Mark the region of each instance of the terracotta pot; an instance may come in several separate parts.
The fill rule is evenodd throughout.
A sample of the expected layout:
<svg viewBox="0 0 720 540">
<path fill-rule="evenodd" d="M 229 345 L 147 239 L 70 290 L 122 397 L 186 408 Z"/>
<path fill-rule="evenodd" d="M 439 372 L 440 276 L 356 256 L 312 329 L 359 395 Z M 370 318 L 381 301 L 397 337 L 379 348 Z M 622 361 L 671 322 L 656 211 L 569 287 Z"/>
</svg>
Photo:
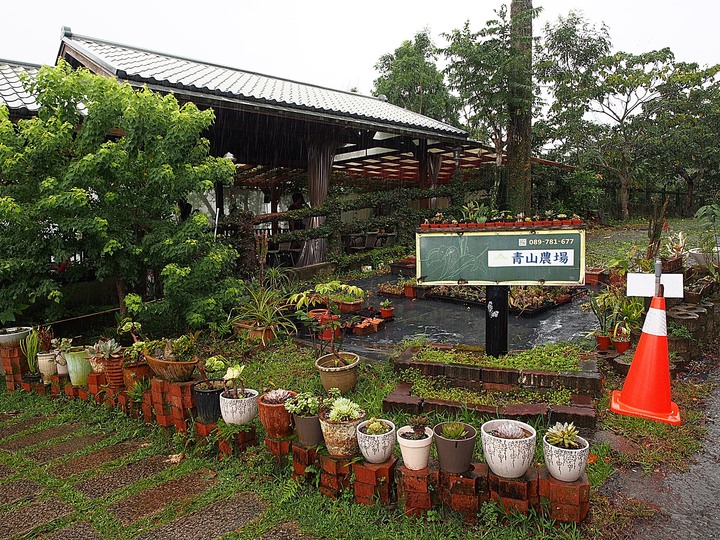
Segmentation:
<svg viewBox="0 0 720 540">
<path fill-rule="evenodd" d="M 528 424 L 514 420 L 501 419 L 488 421 L 481 426 L 481 436 L 484 456 L 489 467 L 494 474 L 507 478 L 518 478 L 524 475 L 531 466 L 536 447 L 536 430 Z M 498 424 L 505 422 L 516 423 L 523 429 L 532 435 L 523 439 L 504 439 L 491 434 Z"/>
<path fill-rule="evenodd" d="M 185 382 L 192 379 L 192 375 L 199 360 L 196 357 L 194 360 L 186 362 L 177 362 L 161 360 L 153 357 L 145 353 L 144 355 L 150 367 L 159 378 L 172 382 Z"/>
<path fill-rule="evenodd" d="M 300 444 L 306 447 L 314 447 L 324 443 L 323 433 L 318 415 L 305 417 L 303 416 L 293 415 L 293 419 L 295 426 L 295 430 L 297 434 Z"/>
<path fill-rule="evenodd" d="M 606 351 L 610 349 L 611 344 L 611 340 L 609 336 L 605 335 L 596 335 L 595 338 L 596 338 L 597 350 L 602 351 Z"/>
<path fill-rule="evenodd" d="M 106 379 L 109 388 L 118 389 L 125 386 L 123 371 L 123 363 L 124 359 L 123 356 L 118 354 L 119 355 L 114 355 L 107 359 L 103 359 Z"/>
<path fill-rule="evenodd" d="M 341 314 L 350 313 L 358 311 L 362 308 L 363 300 L 347 301 L 337 300 L 333 300 L 337 305 Z"/>
<path fill-rule="evenodd" d="M 152 378 L 153 374 L 151 367 L 148 364 L 142 363 L 140 364 L 135 364 L 125 365 L 122 367 L 123 373 L 124 385 L 128 390 L 132 389 L 139 380 Z"/>
<path fill-rule="evenodd" d="M 442 436 L 442 430 L 445 422 L 436 425 L 433 429 L 438 455 L 439 468 L 443 471 L 451 473 L 460 474 L 464 473 L 470 470 L 477 434 L 477 430 L 468 424 L 464 424 L 468 433 L 468 437 L 464 439 L 458 440 L 448 439 Z"/>
<path fill-rule="evenodd" d="M 352 457 L 357 455 L 359 452 L 356 427 L 365 419 L 365 412 L 363 411 L 361 417 L 355 420 L 344 422 L 332 422 L 327 419 L 327 411 L 322 411 L 319 417 L 323 435 L 329 455 L 336 457 Z"/>
<path fill-rule="evenodd" d="M 416 294 L 415 285 L 413 284 L 406 285 L 408 284 L 404 285 L 404 293 L 405 297 L 410 298 L 416 298 Z"/>
<path fill-rule="evenodd" d="M 389 319 L 393 318 L 394 314 L 394 307 L 390 307 L 392 308 L 380 308 L 380 316 L 385 319 Z"/>
<path fill-rule="evenodd" d="M 258 414 L 261 422 L 266 431 L 268 436 L 275 439 L 285 438 L 293 434 L 293 428 L 292 415 L 285 409 L 284 404 L 268 404 L 263 401 L 265 394 L 257 398 L 258 408 Z M 298 394 L 291 391 L 292 397 Z"/>
<path fill-rule="evenodd" d="M 428 229 L 430 228 L 430 224 L 426 224 L 424 223 L 420 225 L 420 228 L 424 229 Z"/>
<path fill-rule="evenodd" d="M 630 348 L 630 340 L 612 340 L 614 347 L 617 352 L 622 354 Z"/>
<path fill-rule="evenodd" d="M 334 339 L 341 339 L 341 331 L 340 327 L 329 327 L 321 330 L 319 334 L 319 339 L 326 341 L 331 341 Z M 331 321 L 337 321 L 340 317 L 336 315 L 329 315 L 329 311 L 325 310 L 324 315 L 321 315 L 319 319 L 319 324 L 324 325 Z"/>
<path fill-rule="evenodd" d="M 275 332 L 273 326 L 261 327 L 254 326 L 248 329 L 248 337 L 251 339 L 261 340 L 263 344 L 269 343 L 273 340 L 275 336 Z"/>
<path fill-rule="evenodd" d="M 431 428 L 426 427 L 425 432 L 427 436 L 425 439 L 413 440 L 402 437 L 402 434 L 412 431 L 412 426 L 404 426 L 397 431 L 397 440 L 400 447 L 404 465 L 407 469 L 414 470 L 420 470 L 426 468 L 428 465 L 430 449 L 433 439 L 433 432 Z"/>
<path fill-rule="evenodd" d="M 215 385 L 211 388 L 201 388 L 202 385 L 208 385 L 208 381 L 199 381 L 192 384 L 192 389 L 197 410 L 197 418 L 201 423 L 208 424 L 215 424 L 221 416 L 220 403 L 220 395 L 224 390 L 223 379 L 210 379 L 210 385 Z"/>
<path fill-rule="evenodd" d="M 583 438 L 578 436 L 579 447 L 567 449 L 555 446 L 547 442 L 547 434 L 543 438 L 543 450 L 545 463 L 549 474 L 558 480 L 566 482 L 573 482 L 579 479 L 584 472 L 587 464 L 589 452 L 589 442 Z"/>
<path fill-rule="evenodd" d="M 391 427 L 390 431 L 379 435 L 363 433 L 363 429 L 369 421 L 367 420 L 360 423 L 357 427 L 357 436 L 359 449 L 367 462 L 375 464 L 383 463 L 389 460 L 393 453 L 395 440 L 395 425 L 388 420 L 381 420 Z"/>
<path fill-rule="evenodd" d="M 337 365 L 337 357 L 332 353 L 324 355 L 318 358 L 315 363 L 315 367 L 320 372 L 321 382 L 327 392 L 332 388 L 338 388 L 342 394 L 351 391 L 355 387 L 358 376 L 357 369 L 360 360 L 358 355 L 350 352 L 340 352 L 339 354 L 345 361 L 348 365 Z"/>
<path fill-rule="evenodd" d="M 246 388 L 245 391 L 248 397 L 241 397 L 237 398 L 231 397 L 227 397 L 234 395 L 226 390 L 220 394 L 220 406 L 222 418 L 226 423 L 233 424 L 243 424 L 251 421 L 258 415 L 258 406 L 257 401 L 258 391 Z"/>
</svg>

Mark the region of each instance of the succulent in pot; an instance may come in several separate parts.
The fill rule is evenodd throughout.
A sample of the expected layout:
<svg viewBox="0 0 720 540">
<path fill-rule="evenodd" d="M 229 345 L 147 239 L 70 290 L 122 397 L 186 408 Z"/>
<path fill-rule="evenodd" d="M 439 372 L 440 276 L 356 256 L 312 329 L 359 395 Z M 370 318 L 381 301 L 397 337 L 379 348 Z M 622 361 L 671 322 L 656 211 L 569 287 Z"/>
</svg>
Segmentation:
<svg viewBox="0 0 720 540">
<path fill-rule="evenodd" d="M 393 452 L 395 439 L 395 425 L 390 421 L 373 417 L 361 423 L 357 426 L 357 436 L 359 448 L 366 461 L 377 464 L 387 462 L 391 457 Z"/>
<path fill-rule="evenodd" d="M 216 355 L 208 358 L 201 364 L 197 366 L 203 377 L 203 380 L 193 383 L 192 388 L 197 410 L 197 417 L 200 422 L 206 424 L 211 424 L 216 423 L 221 416 L 220 401 L 220 394 L 225 390 L 224 380 L 218 375 L 226 373 L 228 365 L 227 359 L 220 355 Z"/>
<path fill-rule="evenodd" d="M 167 339 L 145 342 L 145 347 L 143 353 L 148 363 L 157 376 L 171 382 L 185 382 L 191 380 L 193 372 L 199 361 L 198 357 L 194 356 L 193 351 L 195 335 L 184 335 L 174 339 Z"/>
<path fill-rule="evenodd" d="M 562 481 L 571 482 L 578 480 L 585 471 L 589 452 L 589 442 L 581 437 L 573 423 L 562 423 L 558 422 L 550 428 L 543 438 L 543 450 L 545 463 L 549 473 L 555 478 Z"/>
<path fill-rule="evenodd" d="M 438 455 L 439 466 L 441 470 L 452 473 L 461 474 L 467 472 L 471 467 L 472 457 L 474 450 L 477 433 L 474 427 L 466 423 L 457 421 L 458 422 L 446 422 L 438 424 L 433 428 Z"/>
<path fill-rule="evenodd" d="M 359 451 L 356 428 L 361 423 L 365 416 L 365 411 L 356 403 L 347 398 L 342 397 L 338 389 L 333 388 L 330 392 L 330 398 L 326 408 L 321 411 L 319 416 L 323 435 L 329 455 L 339 457 L 350 457 L 356 455 Z"/>
<path fill-rule="evenodd" d="M 57 372 L 58 375 L 68 375 L 67 361 L 65 357 L 65 353 L 70 351 L 73 347 L 72 342 L 72 338 L 53 338 L 51 342 L 55 353 L 55 360 Z"/>
<path fill-rule="evenodd" d="M 397 438 L 403 460 L 404 466 L 411 470 L 421 470 L 428 466 L 430 446 L 433 439 L 433 431 L 428 425 L 430 420 L 425 416 L 414 416 L 409 419 L 408 425 L 399 428 L 397 432 Z"/>
<path fill-rule="evenodd" d="M 489 467 L 495 475 L 510 478 L 517 478 L 524 475 L 532 463 L 536 446 L 536 430 L 528 424 L 519 421 L 506 419 L 499 419 L 486 422 L 481 426 L 481 436 L 484 455 Z"/>
<path fill-rule="evenodd" d="M 382 318 L 389 319 L 394 316 L 394 309 L 393 302 L 388 298 L 380 302 L 380 314 Z"/>
<path fill-rule="evenodd" d="M 295 395 L 295 392 L 282 389 L 275 389 L 264 394 L 258 398 L 258 411 L 260 420 L 266 431 L 268 436 L 275 439 L 286 437 L 293 433 L 293 428 L 292 417 L 285 407 L 286 402 Z"/>
<path fill-rule="evenodd" d="M 258 407 L 257 398 L 258 394 L 257 390 L 245 388 L 242 378 L 242 373 L 246 367 L 236 364 L 229 367 L 224 377 L 223 376 L 225 389 L 220 395 L 220 400 L 221 414 L 224 421 L 229 424 L 243 424 L 252 421 L 258 413 Z"/>
<path fill-rule="evenodd" d="M 101 372 L 105 371 L 105 362 L 110 360 L 112 358 L 121 359 L 122 355 L 122 346 L 113 339 L 105 340 L 101 339 L 87 349 L 90 363 L 94 372 Z"/>
<path fill-rule="evenodd" d="M 319 414 L 322 403 L 322 399 L 314 394 L 307 392 L 296 394 L 283 403 L 285 408 L 293 417 L 293 421 L 300 444 L 306 447 L 313 447 L 322 444 L 324 440 L 319 419 Z"/>
</svg>

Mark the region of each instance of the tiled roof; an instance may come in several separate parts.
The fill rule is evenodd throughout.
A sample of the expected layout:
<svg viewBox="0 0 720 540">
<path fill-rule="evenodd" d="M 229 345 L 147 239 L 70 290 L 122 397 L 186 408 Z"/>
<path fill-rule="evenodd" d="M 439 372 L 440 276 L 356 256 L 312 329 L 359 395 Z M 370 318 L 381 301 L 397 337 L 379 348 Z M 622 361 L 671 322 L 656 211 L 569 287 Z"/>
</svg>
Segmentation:
<svg viewBox="0 0 720 540">
<path fill-rule="evenodd" d="M 0 103 L 4 103 L 10 109 L 11 113 L 15 113 L 19 115 L 26 115 L 36 113 L 39 107 L 34 97 L 25 90 L 19 75 L 26 72 L 32 79 L 36 76 L 40 66 L 4 60 L 0 60 Z"/>
<path fill-rule="evenodd" d="M 300 113 L 319 114 L 337 118 L 350 118 L 371 123 L 414 129 L 456 139 L 467 139 L 467 133 L 455 127 L 375 98 L 292 81 L 195 60 L 187 59 L 73 34 L 66 30 L 63 40 L 66 46 L 77 50 L 119 79 L 166 87 L 176 92 L 189 91 L 235 99 L 261 107 L 280 108 Z"/>
</svg>

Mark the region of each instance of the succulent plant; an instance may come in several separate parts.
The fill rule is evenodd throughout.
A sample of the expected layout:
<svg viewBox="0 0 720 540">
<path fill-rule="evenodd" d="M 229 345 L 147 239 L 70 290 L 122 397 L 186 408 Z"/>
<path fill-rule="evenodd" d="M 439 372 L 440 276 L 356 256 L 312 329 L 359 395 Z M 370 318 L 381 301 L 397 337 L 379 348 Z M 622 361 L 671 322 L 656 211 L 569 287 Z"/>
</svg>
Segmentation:
<svg viewBox="0 0 720 540">
<path fill-rule="evenodd" d="M 579 443 L 577 439 L 579 434 L 577 429 L 572 422 L 568 423 L 564 423 L 557 422 L 554 426 L 549 429 L 546 436 L 548 444 L 567 449 L 579 447 Z"/>
<path fill-rule="evenodd" d="M 427 437 L 425 430 L 429 423 L 429 419 L 425 416 L 419 415 L 417 416 L 413 416 L 409 418 L 408 423 L 412 427 L 412 432 L 405 433 L 404 437 L 411 440 L 421 440 Z"/>
<path fill-rule="evenodd" d="M 276 389 L 266 393 L 263 397 L 263 402 L 267 404 L 276 404 L 274 405 L 284 404 L 288 399 L 292 397 L 292 393 L 290 391 L 282 389 Z"/>
<path fill-rule="evenodd" d="M 367 423 L 364 427 L 364 432 L 369 435 L 380 435 L 388 432 L 392 429 L 389 424 L 383 420 L 372 417 Z"/>
<path fill-rule="evenodd" d="M 87 351 L 90 356 L 98 358 L 108 359 L 115 355 L 117 355 L 121 352 L 122 348 L 113 338 L 108 340 L 100 340 L 93 345 L 87 348 Z"/>
<path fill-rule="evenodd" d="M 443 425 L 442 430 L 442 436 L 448 439 L 455 440 L 461 440 L 466 438 L 468 434 L 465 424 L 461 422 L 448 422 Z"/>
<path fill-rule="evenodd" d="M 346 422 L 358 419 L 363 415 L 363 411 L 358 404 L 347 398 L 341 397 L 333 400 L 333 403 L 328 414 L 328 419 L 333 422 Z"/>
<path fill-rule="evenodd" d="M 490 432 L 495 437 L 506 439 L 522 439 L 527 437 L 526 433 L 518 424 L 511 422 L 503 422 Z"/>
<path fill-rule="evenodd" d="M 305 417 L 318 415 L 322 402 L 320 398 L 309 392 L 302 392 L 284 402 L 285 409 L 292 414 Z"/>
</svg>

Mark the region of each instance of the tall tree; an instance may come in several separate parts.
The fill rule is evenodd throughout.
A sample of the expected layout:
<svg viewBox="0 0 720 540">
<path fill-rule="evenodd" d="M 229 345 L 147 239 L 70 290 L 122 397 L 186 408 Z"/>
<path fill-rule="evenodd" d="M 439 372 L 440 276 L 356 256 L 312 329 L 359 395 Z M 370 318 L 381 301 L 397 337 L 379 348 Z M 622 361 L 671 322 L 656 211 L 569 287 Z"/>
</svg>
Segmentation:
<svg viewBox="0 0 720 540">
<path fill-rule="evenodd" d="M 532 71 L 532 21 L 535 14 L 531 0 L 512 0 L 511 5 L 511 23 L 508 80 L 508 99 L 507 103 L 508 115 L 507 174 L 508 179 L 507 192 L 508 207 L 515 212 L 530 213 L 532 201 L 531 159 L 531 135 L 533 94 Z"/>
<path fill-rule="evenodd" d="M 373 96 L 385 95 L 390 103 L 453 125 L 459 125 L 457 99 L 451 95 L 445 83 L 444 77 L 437 67 L 437 50 L 432 41 L 428 29 L 426 29 L 417 33 L 413 40 L 406 40 L 394 52 L 383 55 L 374 67 L 381 74 L 374 82 Z"/>
</svg>

